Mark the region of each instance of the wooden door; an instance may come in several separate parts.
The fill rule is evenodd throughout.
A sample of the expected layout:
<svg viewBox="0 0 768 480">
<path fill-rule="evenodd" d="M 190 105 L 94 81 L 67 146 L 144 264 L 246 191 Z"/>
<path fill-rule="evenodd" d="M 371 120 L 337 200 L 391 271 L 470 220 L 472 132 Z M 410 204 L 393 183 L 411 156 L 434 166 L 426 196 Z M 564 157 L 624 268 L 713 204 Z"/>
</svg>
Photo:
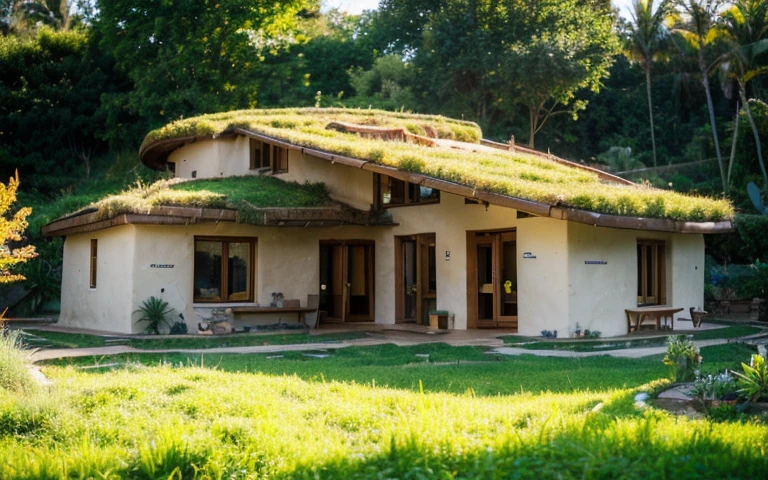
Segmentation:
<svg viewBox="0 0 768 480">
<path fill-rule="evenodd" d="M 320 245 L 320 310 L 324 312 L 325 321 L 332 323 L 340 323 L 354 321 L 373 321 L 374 313 L 374 245 L 372 241 L 358 240 L 350 241 L 323 241 Z"/>
<path fill-rule="evenodd" d="M 396 323 L 413 323 L 425 325 L 429 323 L 428 312 L 435 309 L 437 300 L 436 280 L 435 233 L 395 237 L 395 317 Z"/>
<path fill-rule="evenodd" d="M 518 315 L 517 302 L 517 263 L 516 232 L 502 232 L 497 235 L 497 263 L 496 288 L 498 310 L 496 319 L 498 327 L 517 328 Z"/>
<path fill-rule="evenodd" d="M 517 267 L 516 234 L 513 230 L 505 232 L 467 232 L 467 310 L 468 328 L 492 328 L 496 327 L 517 328 Z"/>
</svg>

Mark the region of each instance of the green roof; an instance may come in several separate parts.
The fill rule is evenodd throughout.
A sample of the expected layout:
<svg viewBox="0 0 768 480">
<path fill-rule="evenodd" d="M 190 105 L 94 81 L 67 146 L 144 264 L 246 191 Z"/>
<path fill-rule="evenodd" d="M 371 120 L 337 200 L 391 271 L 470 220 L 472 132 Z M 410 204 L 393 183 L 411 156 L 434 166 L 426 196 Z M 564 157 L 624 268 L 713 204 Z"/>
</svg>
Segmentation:
<svg viewBox="0 0 768 480">
<path fill-rule="evenodd" d="M 97 210 L 99 219 L 112 218 L 119 214 L 128 213 L 148 214 L 153 207 L 170 206 L 228 209 L 237 210 L 244 222 L 248 224 L 249 212 L 262 208 L 297 208 L 330 206 L 335 204 L 330 199 L 323 183 L 305 184 L 286 182 L 270 176 L 243 176 L 212 179 L 188 180 L 161 180 L 149 185 L 140 185 L 115 195 L 105 197 L 81 210 L 83 212 Z"/>
<path fill-rule="evenodd" d="M 173 139 L 210 138 L 234 128 L 240 128 L 279 139 L 292 144 L 368 161 L 469 186 L 475 189 L 551 205 L 611 215 L 692 221 L 696 222 L 730 220 L 733 215 L 733 206 L 726 200 L 682 194 L 672 191 L 608 181 L 596 172 L 557 162 L 541 156 L 519 151 L 510 152 L 480 146 L 482 132 L 476 124 L 442 117 L 370 110 L 336 109 L 276 109 L 272 110 L 245 110 L 205 115 L 177 121 L 149 133 L 141 146 L 142 157 L 160 142 Z M 326 128 L 331 122 L 389 128 L 402 128 L 413 134 L 468 143 L 476 146 L 450 143 L 432 146 L 370 138 Z"/>
</svg>

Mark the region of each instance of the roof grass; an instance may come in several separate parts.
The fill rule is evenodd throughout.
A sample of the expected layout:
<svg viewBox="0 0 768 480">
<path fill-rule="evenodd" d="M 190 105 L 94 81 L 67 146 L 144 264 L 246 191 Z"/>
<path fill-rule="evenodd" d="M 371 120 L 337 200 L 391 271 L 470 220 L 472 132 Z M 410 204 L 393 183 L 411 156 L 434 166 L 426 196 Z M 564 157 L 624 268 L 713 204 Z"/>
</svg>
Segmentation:
<svg viewBox="0 0 768 480">
<path fill-rule="evenodd" d="M 81 211 L 97 210 L 99 219 L 111 218 L 124 213 L 149 214 L 152 207 L 167 206 L 232 209 L 237 210 L 243 218 L 251 218 L 247 213 L 260 208 L 299 208 L 329 206 L 333 204 L 323 183 L 303 184 L 288 182 L 269 176 L 243 176 L 212 179 L 186 180 L 179 179 L 161 180 L 151 184 L 138 183 L 133 187 L 117 194 L 108 196 L 90 204 Z"/>
<path fill-rule="evenodd" d="M 643 186 L 622 185 L 601 180 L 595 173 L 555 162 L 532 154 L 489 149 L 478 146 L 477 151 L 438 146 L 434 147 L 366 138 L 325 128 L 331 121 L 390 128 L 401 127 L 412 133 L 477 144 L 483 136 L 477 124 L 442 117 L 371 110 L 333 109 L 276 109 L 272 110 L 245 110 L 205 115 L 177 121 L 149 133 L 142 144 L 141 152 L 160 140 L 186 137 L 207 138 L 214 137 L 228 129 L 237 127 L 281 139 L 296 145 L 318 149 L 467 185 L 477 189 L 561 207 L 570 207 L 604 214 L 692 221 L 716 221 L 732 219 L 733 206 L 726 200 L 689 195 Z"/>
</svg>

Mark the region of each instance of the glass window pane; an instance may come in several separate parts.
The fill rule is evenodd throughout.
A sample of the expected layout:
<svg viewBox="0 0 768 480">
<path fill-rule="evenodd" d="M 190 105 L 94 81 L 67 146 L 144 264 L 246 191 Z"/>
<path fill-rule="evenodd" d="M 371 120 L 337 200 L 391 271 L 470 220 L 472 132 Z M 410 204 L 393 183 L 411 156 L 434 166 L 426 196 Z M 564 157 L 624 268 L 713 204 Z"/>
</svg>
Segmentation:
<svg viewBox="0 0 768 480">
<path fill-rule="evenodd" d="M 221 279 L 222 243 L 213 241 L 196 241 L 195 246 L 194 269 L 194 296 L 196 300 L 216 300 L 221 299 Z"/>
<path fill-rule="evenodd" d="M 424 202 L 427 201 L 435 200 L 439 199 L 439 190 L 427 187 L 421 186 L 420 189 L 420 201 Z"/>
<path fill-rule="evenodd" d="M 250 243 L 242 242 L 230 242 L 228 252 L 228 299 L 236 301 L 239 300 L 247 300 L 249 296 L 250 284 L 250 275 L 251 253 Z"/>
</svg>

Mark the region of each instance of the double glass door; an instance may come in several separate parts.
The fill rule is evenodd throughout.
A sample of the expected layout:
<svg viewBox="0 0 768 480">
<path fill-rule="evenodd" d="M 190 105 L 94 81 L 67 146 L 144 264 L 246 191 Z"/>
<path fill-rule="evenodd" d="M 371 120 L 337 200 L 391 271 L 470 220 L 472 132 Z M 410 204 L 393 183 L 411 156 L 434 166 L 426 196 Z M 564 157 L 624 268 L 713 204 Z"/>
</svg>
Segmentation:
<svg viewBox="0 0 768 480">
<path fill-rule="evenodd" d="M 491 327 L 517 328 L 518 312 L 518 297 L 516 231 L 508 232 L 474 232 L 469 234 L 468 255 L 469 272 L 468 313 L 469 326 L 478 328 Z"/>
<path fill-rule="evenodd" d="M 320 245 L 320 303 L 319 310 L 324 313 L 325 320 L 333 323 L 374 321 L 374 245 L 372 241 L 358 240 L 347 241 L 323 241 Z"/>
<path fill-rule="evenodd" d="M 396 237 L 396 321 L 406 323 L 429 324 L 428 311 L 436 309 L 437 297 L 437 292 L 435 233 Z"/>
</svg>

